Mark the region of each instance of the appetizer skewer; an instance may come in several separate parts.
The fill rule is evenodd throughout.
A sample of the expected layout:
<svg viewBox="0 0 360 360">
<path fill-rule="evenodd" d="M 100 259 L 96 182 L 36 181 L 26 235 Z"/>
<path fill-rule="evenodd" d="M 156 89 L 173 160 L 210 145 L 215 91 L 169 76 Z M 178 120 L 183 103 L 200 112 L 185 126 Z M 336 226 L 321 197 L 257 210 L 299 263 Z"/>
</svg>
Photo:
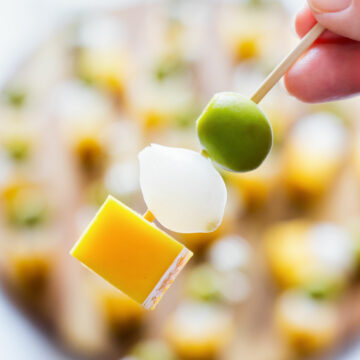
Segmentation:
<svg viewBox="0 0 360 360">
<path fill-rule="evenodd" d="M 272 129 L 266 117 L 257 105 L 294 62 L 313 42 L 324 30 L 321 25 L 316 25 L 292 52 L 268 77 L 250 100 L 235 93 L 222 93 L 215 95 L 197 121 L 197 129 L 200 142 L 204 147 L 203 156 L 190 150 L 170 148 L 154 145 L 143 150 L 139 155 L 140 169 L 140 184 L 144 199 L 148 209 L 143 218 L 112 197 L 108 198 L 88 228 L 73 249 L 71 254 L 148 309 L 153 309 L 192 254 L 188 249 L 151 224 L 156 218 L 164 226 L 173 231 L 187 233 L 215 231 L 221 223 L 227 198 L 225 185 L 220 175 L 211 164 L 209 157 L 225 168 L 234 171 L 250 171 L 259 166 L 267 156 L 272 146 Z"/>
</svg>

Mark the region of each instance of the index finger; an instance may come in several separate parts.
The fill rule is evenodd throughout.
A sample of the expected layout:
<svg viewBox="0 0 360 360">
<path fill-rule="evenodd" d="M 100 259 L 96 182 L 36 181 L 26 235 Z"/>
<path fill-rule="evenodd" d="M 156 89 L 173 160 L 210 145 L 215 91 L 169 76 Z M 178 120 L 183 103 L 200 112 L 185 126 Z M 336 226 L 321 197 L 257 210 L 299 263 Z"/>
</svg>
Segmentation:
<svg viewBox="0 0 360 360">
<path fill-rule="evenodd" d="M 309 31 L 317 22 L 317 21 L 309 7 L 305 6 L 302 10 L 300 10 L 295 19 L 295 28 L 296 32 L 301 38 L 305 36 Z M 341 42 L 354 41 L 349 39 L 348 39 L 327 30 L 316 42 L 317 43 L 333 42 L 333 43 L 337 42 Z"/>
</svg>

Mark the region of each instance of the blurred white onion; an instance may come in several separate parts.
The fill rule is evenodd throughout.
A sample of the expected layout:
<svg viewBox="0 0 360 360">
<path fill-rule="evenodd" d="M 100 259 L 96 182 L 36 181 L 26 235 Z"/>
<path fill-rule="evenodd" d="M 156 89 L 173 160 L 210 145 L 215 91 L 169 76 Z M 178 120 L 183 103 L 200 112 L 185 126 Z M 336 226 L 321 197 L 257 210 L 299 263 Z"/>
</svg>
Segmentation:
<svg viewBox="0 0 360 360">
<path fill-rule="evenodd" d="M 348 274 L 352 269 L 355 263 L 354 252 L 354 243 L 349 233 L 343 228 L 334 224 L 328 223 L 321 223 L 311 228 L 308 239 L 308 245 L 312 255 L 316 260 L 318 264 L 326 269 L 327 273 Z"/>
<path fill-rule="evenodd" d="M 170 317 L 168 324 L 170 328 L 178 329 L 178 338 L 190 341 L 200 341 L 204 339 L 208 339 L 213 337 L 217 337 L 221 338 L 225 333 L 227 333 L 232 326 L 232 320 L 228 311 L 224 308 L 216 305 L 194 302 L 185 302 L 180 305 Z"/>
<path fill-rule="evenodd" d="M 226 236 L 220 239 L 210 248 L 209 255 L 210 261 L 215 268 L 220 271 L 229 271 L 242 269 L 246 269 L 249 265 L 251 261 L 252 253 L 250 246 L 247 241 L 240 236 L 234 234 Z"/>
<path fill-rule="evenodd" d="M 125 197 L 130 196 L 137 192 L 139 188 L 138 177 L 138 166 L 137 162 L 129 160 L 130 161 L 116 163 L 109 167 L 105 175 L 105 186 L 109 193 L 121 199 Z"/>
<path fill-rule="evenodd" d="M 226 301 L 230 303 L 237 304 L 247 300 L 252 290 L 250 280 L 248 276 L 238 271 L 230 271 L 232 272 L 227 272 L 223 274 L 222 291 L 222 295 Z"/>
<path fill-rule="evenodd" d="M 325 159 L 328 158 L 342 158 L 346 151 L 348 146 L 348 135 L 345 127 L 341 120 L 338 117 L 331 113 L 323 112 L 319 112 L 307 116 L 300 120 L 295 126 L 290 136 L 296 147 L 309 154 L 315 154 Z"/>
</svg>

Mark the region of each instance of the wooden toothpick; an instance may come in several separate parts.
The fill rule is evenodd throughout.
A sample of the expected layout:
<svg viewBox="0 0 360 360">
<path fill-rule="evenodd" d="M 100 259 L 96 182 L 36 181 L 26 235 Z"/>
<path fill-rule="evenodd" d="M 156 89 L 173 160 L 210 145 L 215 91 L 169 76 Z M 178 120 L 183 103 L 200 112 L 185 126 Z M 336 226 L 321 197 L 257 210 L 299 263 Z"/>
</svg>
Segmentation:
<svg viewBox="0 0 360 360">
<path fill-rule="evenodd" d="M 260 102 L 273 87 L 284 75 L 290 68 L 300 57 L 314 42 L 324 31 L 325 29 L 321 24 L 317 23 L 307 34 L 301 41 L 272 72 L 264 81 L 252 97 L 251 100 L 257 104 Z"/>
<path fill-rule="evenodd" d="M 147 210 L 143 216 L 144 219 L 150 222 L 153 222 L 155 219 L 155 217 L 152 212 L 148 209 Z"/>
</svg>

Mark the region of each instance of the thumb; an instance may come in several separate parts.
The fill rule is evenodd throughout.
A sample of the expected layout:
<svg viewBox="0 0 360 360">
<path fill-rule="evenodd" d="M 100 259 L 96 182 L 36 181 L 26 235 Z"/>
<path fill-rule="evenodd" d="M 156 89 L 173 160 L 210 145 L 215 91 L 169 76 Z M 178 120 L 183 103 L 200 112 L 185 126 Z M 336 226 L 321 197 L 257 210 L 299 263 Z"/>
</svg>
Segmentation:
<svg viewBox="0 0 360 360">
<path fill-rule="evenodd" d="M 308 0 L 311 9 L 318 22 L 331 31 L 338 34 L 351 39 L 360 41 L 360 0 Z"/>
</svg>

